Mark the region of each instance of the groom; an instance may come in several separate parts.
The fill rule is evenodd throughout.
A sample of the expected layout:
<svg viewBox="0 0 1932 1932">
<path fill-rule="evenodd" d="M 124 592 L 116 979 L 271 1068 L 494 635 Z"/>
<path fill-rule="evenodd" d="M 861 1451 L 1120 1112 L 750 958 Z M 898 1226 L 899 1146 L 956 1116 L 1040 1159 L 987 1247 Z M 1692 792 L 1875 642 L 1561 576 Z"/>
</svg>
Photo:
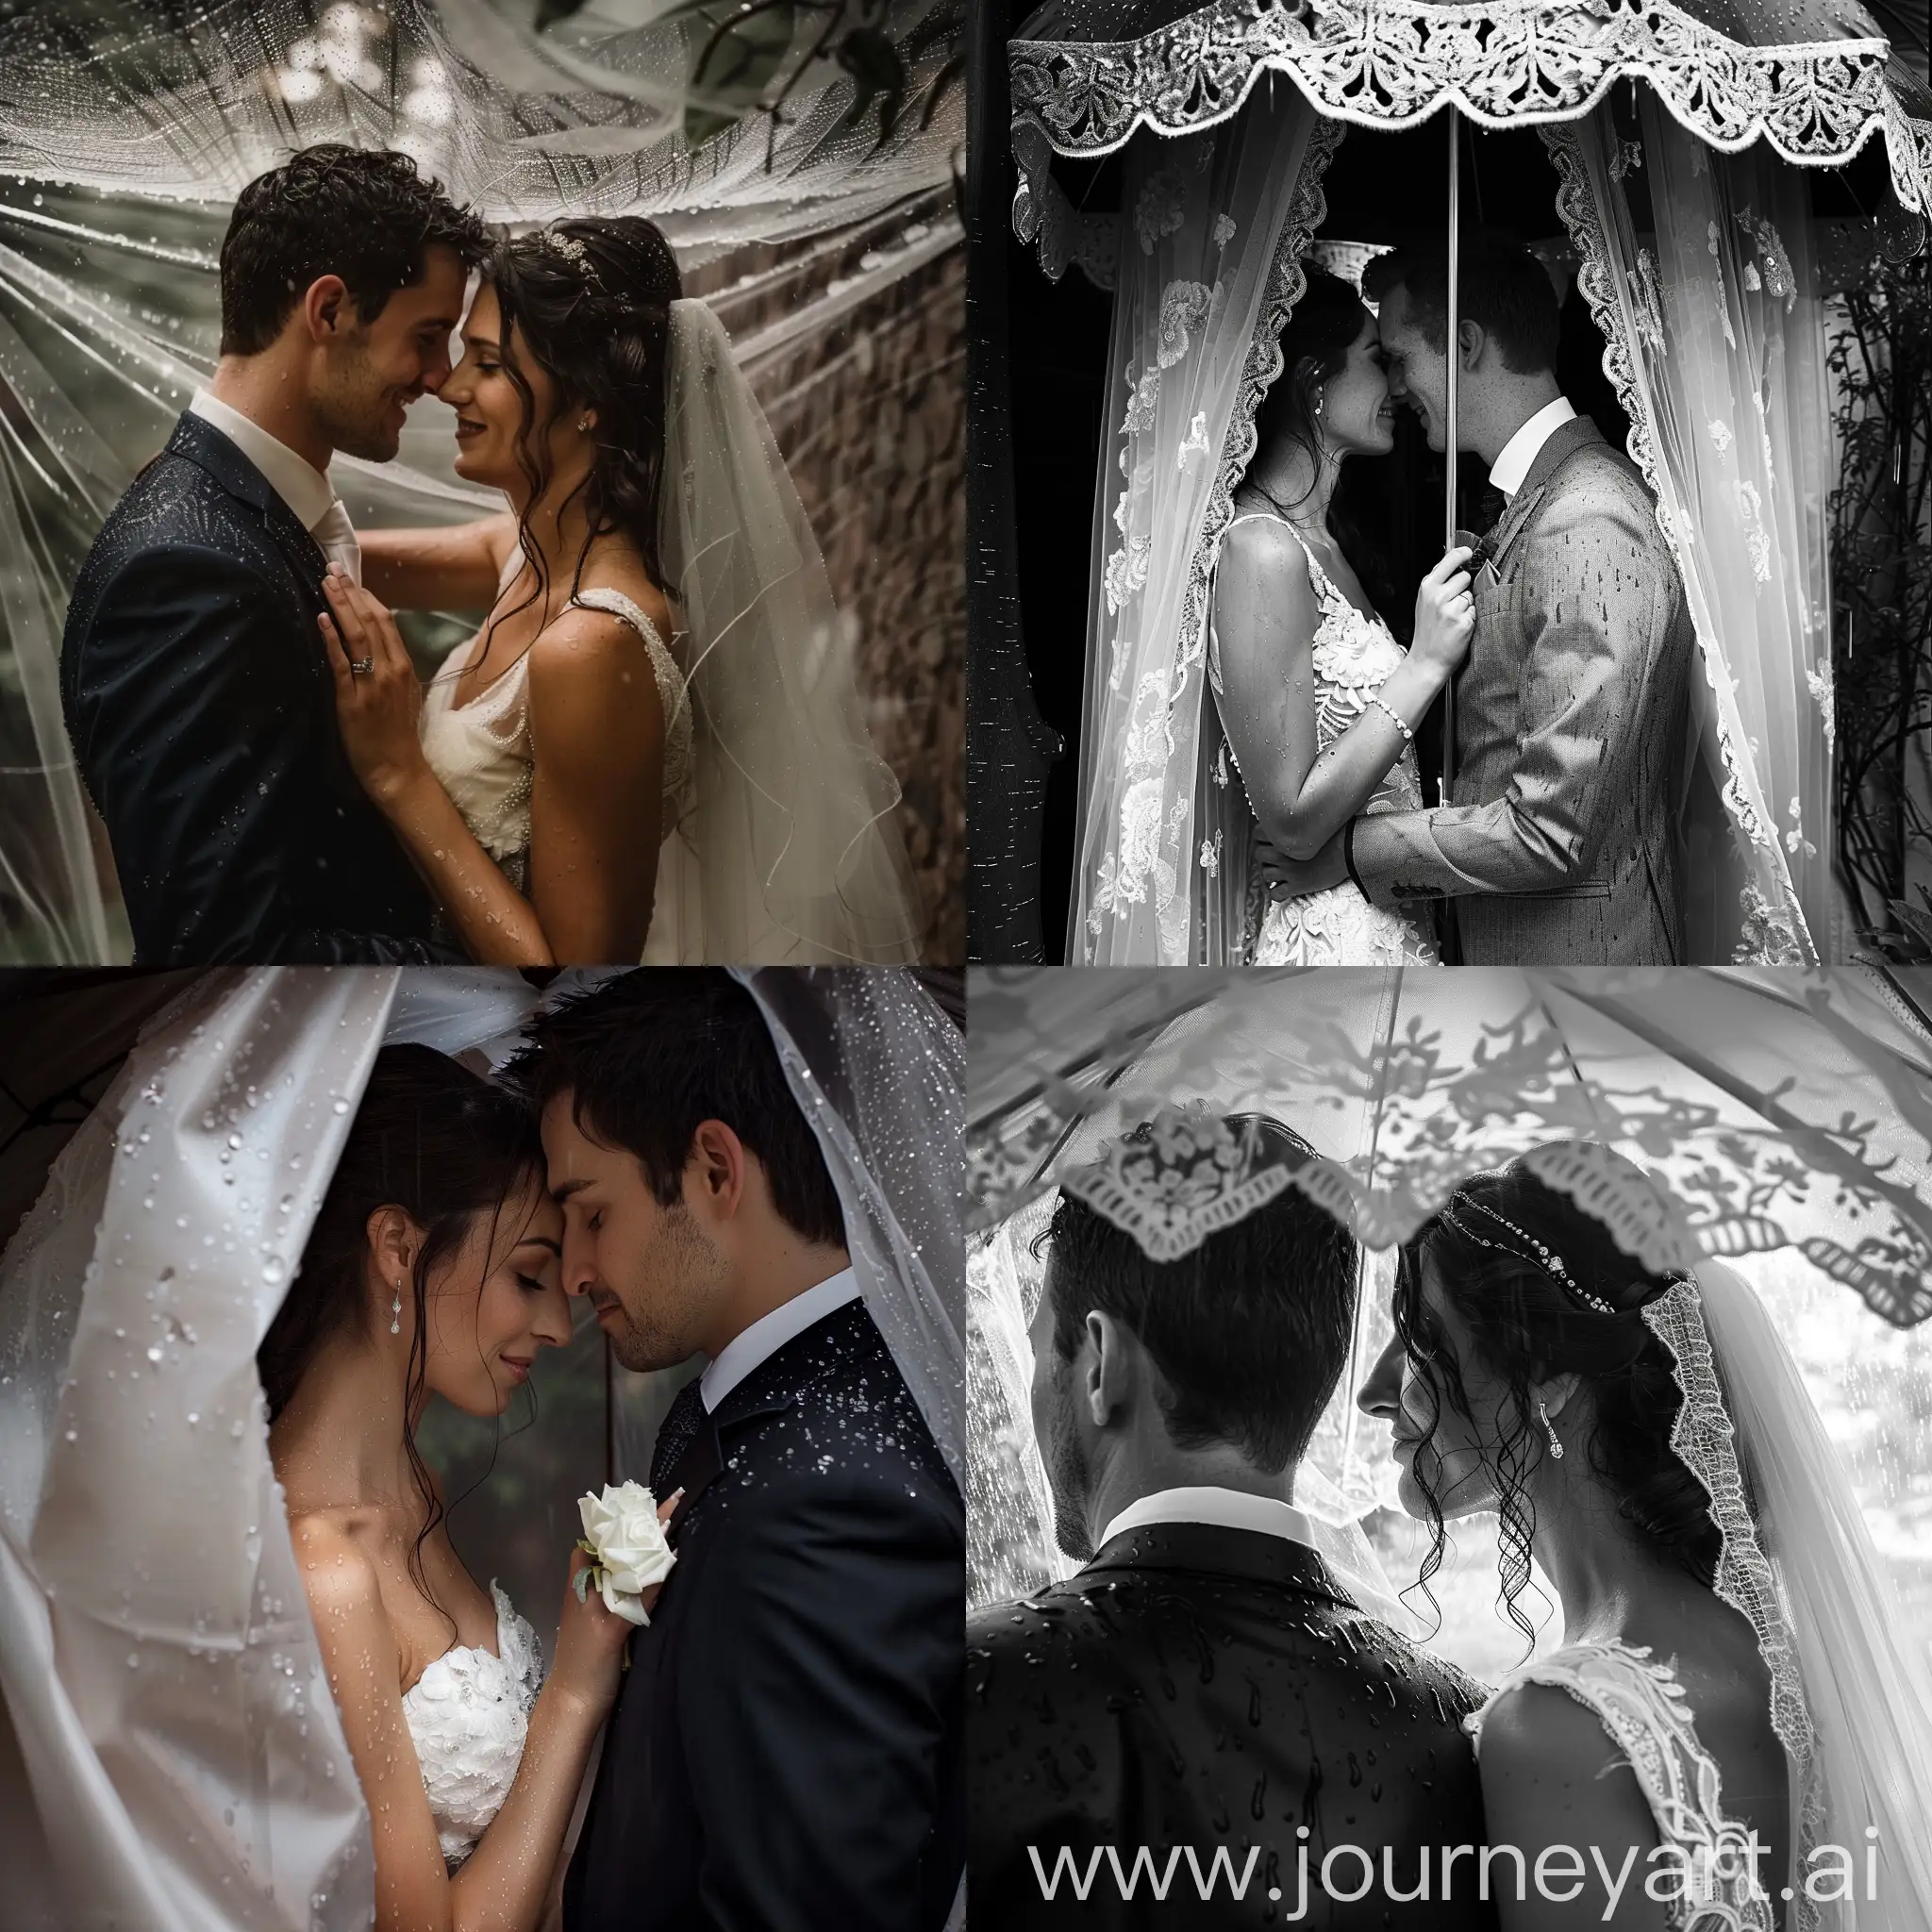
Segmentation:
<svg viewBox="0 0 1932 1932">
<path fill-rule="evenodd" d="M 940 1932 L 956 1899 L 964 1860 L 961 1628 L 965 1521 L 961 1497 L 863 1301 L 847 1254 L 841 1201 L 752 995 L 723 971 L 658 969 L 625 974 L 539 1017 L 511 1073 L 540 1108 L 551 1187 L 564 1207 L 563 1283 L 591 1300 L 620 1363 L 641 1372 L 708 1358 L 675 1400 L 657 1440 L 650 1483 L 658 1498 L 684 1491 L 669 1532 L 678 1557 L 647 1626 L 636 1634 L 563 1897 L 566 1932 L 695 1932 L 708 1927 L 783 1932 Z"/>
<path fill-rule="evenodd" d="M 1460 267 L 1458 445 L 1482 456 L 1507 506 L 1476 553 L 1474 641 L 1456 682 L 1452 802 L 1435 808 L 1358 816 L 1309 867 L 1279 869 L 1293 889 L 1307 891 L 1351 879 L 1376 905 L 1442 905 L 1463 964 L 1676 964 L 1684 958 L 1679 858 L 1672 820 L 1687 728 L 1693 633 L 1681 580 L 1638 469 L 1563 397 L 1555 375 L 1560 310 L 1544 267 L 1521 245 L 1477 235 L 1463 243 Z M 1364 275 L 1364 292 L 1374 301 L 1392 389 L 1421 415 L 1432 450 L 1444 449 L 1447 381 L 1447 258 L 1441 244 L 1379 256 Z"/>
<path fill-rule="evenodd" d="M 1296 1470 L 1347 1360 L 1357 1307 L 1357 1242 L 1326 1212 L 1291 1186 L 1179 1260 L 1158 1263 L 1094 1208 L 1063 1192 L 1051 1224 L 1045 1284 L 1033 1325 L 1033 1411 L 1062 1549 L 1085 1565 L 1066 1582 L 968 1619 L 968 1676 L 974 1777 L 969 1852 L 974 1918 L 1008 1932 L 1061 1925 L 1248 1926 L 1272 1921 L 1343 1928 L 1469 1932 L 1493 1925 L 1492 1907 L 1478 1899 L 1474 1853 L 1441 1872 L 1442 1848 L 1482 1844 L 1483 1815 L 1472 1747 L 1457 1722 L 1481 1700 L 1471 1682 L 1359 1610 L 1312 1547 L 1309 1521 L 1293 1506 Z M 1307 1145 L 1272 1122 L 1257 1126 L 1289 1165 L 1308 1158 Z"/>
<path fill-rule="evenodd" d="M 221 251 L 222 357 L 209 386 L 196 392 L 161 454 L 142 472 L 107 522 L 74 585 L 61 654 L 62 707 L 82 774 L 107 825 L 140 964 L 428 962 L 431 906 L 421 881 L 349 769 L 337 729 L 334 687 L 318 625 L 324 575 L 332 560 L 360 581 L 360 548 L 326 471 L 336 450 L 380 462 L 395 457 L 408 405 L 443 383 L 467 275 L 489 243 L 479 219 L 453 206 L 405 155 L 329 144 L 308 148 L 242 190 Z"/>
</svg>

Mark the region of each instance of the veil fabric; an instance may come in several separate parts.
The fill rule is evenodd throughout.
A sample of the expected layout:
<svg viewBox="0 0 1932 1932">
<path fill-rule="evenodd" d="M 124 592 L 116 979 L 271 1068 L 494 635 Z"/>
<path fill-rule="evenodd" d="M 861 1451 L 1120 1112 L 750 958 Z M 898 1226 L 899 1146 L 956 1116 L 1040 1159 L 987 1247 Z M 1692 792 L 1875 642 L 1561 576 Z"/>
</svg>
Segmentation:
<svg viewBox="0 0 1932 1932">
<path fill-rule="evenodd" d="M 1681 571 L 1704 673 L 1692 689 L 1699 752 L 1724 807 L 1714 850 L 1689 824 L 1694 873 L 1716 875 L 1709 890 L 1687 896 L 1689 951 L 1695 959 L 1805 964 L 1843 956 L 1848 936 L 1836 885 L 1826 507 L 1835 475 L 1823 308 L 1804 179 L 1758 146 L 1732 156 L 1713 152 L 1641 94 L 1641 142 L 1622 142 L 1606 108 L 1543 134 L 1562 179 L 1557 205 L 1581 257 L 1578 284 L 1607 341 L 1605 369 L 1631 423 L 1629 448 L 1657 501 L 1657 518 Z M 1641 169 L 1648 182 L 1656 236 L 1638 235 L 1624 184 Z"/>
<path fill-rule="evenodd" d="M 1299 261 L 1324 213 L 1320 181 L 1341 133 L 1288 84 L 1266 83 L 1226 125 L 1174 140 L 1141 136 L 1126 148 L 1123 208 L 1112 260 L 1115 294 L 1091 575 L 1074 879 L 1066 957 L 1074 964 L 1222 964 L 1241 934 L 1222 908 L 1244 898 L 1246 854 L 1223 833 L 1230 775 L 1205 673 L 1211 568 L 1232 513 L 1231 493 L 1255 450 L 1254 410 L 1279 368 L 1278 334 L 1305 283 Z M 1049 233 L 1059 202 L 1043 182 L 1026 204 Z M 1043 143 L 1021 130 L 1017 144 L 1039 158 Z"/>
<path fill-rule="evenodd" d="M 271 1462 L 254 1354 L 281 1305 L 380 1046 L 406 1040 L 499 1065 L 541 995 L 511 972 L 287 969 L 206 974 L 142 1028 L 113 1084 L 53 1162 L 36 1204 L 0 1257 L 0 1848 L 8 1852 L 8 1922 L 25 1932 L 101 1932 L 136 1925 L 162 1932 L 345 1932 L 374 1920 L 374 1872 L 366 1812 L 325 1674 Z M 953 1470 L 961 1469 L 964 1313 L 958 1172 L 963 1049 L 951 1024 L 909 974 L 850 972 L 741 975 L 758 999 L 839 1191 L 865 1300 Z"/>
<path fill-rule="evenodd" d="M 674 648 L 691 688 L 697 742 L 693 795 L 663 854 L 646 963 L 900 964 L 918 958 L 922 923 L 915 886 L 894 814 L 901 790 L 869 737 L 854 676 L 855 630 L 835 607 L 822 554 L 774 438 L 719 321 L 705 303 L 688 298 L 672 304 L 661 553 L 680 632 Z"/>
<path fill-rule="evenodd" d="M 1907 1641 L 1896 1595 L 1882 1570 L 1857 1498 L 1791 1356 L 1750 1285 L 1724 1263 L 1706 1261 L 1696 1270 L 1695 1316 L 1657 1304 L 1645 1314 L 1672 1344 L 1687 1400 L 1673 1443 L 1713 1495 L 1712 1515 L 1726 1538 L 1718 1588 L 1754 1621 L 1773 1679 L 1774 1722 L 1791 1757 L 1794 1932 L 1912 1932 L 1932 1924 L 1932 1850 L 1924 1834 L 1925 1793 L 1932 1790 L 1932 1679 L 1924 1646 Z M 1849 1852 L 1854 1897 L 1837 1901 L 1807 1899 L 1803 1855 L 1820 1844 Z M 1710 1374 L 1698 1369 L 1698 1326 L 1707 1335 Z M 1741 1494 L 1728 1478 L 1727 1444 L 1733 1439 Z M 1875 1858 L 1875 1881 L 1868 1887 L 1867 1848 Z"/>
</svg>

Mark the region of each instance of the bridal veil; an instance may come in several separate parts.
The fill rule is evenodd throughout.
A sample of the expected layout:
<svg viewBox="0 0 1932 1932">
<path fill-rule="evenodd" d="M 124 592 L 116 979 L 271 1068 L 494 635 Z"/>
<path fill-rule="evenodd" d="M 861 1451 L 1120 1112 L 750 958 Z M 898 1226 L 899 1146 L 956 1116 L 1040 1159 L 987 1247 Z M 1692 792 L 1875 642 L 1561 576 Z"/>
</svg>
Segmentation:
<svg viewBox="0 0 1932 1932">
<path fill-rule="evenodd" d="M 868 734 L 854 675 L 855 629 L 836 608 L 820 549 L 772 433 L 717 318 L 701 300 L 672 304 L 661 552 L 680 636 L 675 648 L 691 688 L 696 731 L 695 798 L 665 843 L 648 963 L 896 964 L 918 958 L 922 920 L 895 810 L 901 791 Z"/>
</svg>

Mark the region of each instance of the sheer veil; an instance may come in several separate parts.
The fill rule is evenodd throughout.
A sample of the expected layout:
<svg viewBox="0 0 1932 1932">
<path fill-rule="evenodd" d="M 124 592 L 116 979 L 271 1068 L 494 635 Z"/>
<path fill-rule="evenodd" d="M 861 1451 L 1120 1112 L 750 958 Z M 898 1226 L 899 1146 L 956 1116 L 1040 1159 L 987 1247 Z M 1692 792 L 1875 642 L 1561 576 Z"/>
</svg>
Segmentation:
<svg viewBox="0 0 1932 1932">
<path fill-rule="evenodd" d="M 868 732 L 854 677 L 854 630 L 834 605 L 822 554 L 770 429 L 717 318 L 701 300 L 672 305 L 661 552 L 680 631 L 675 650 L 691 687 L 696 733 L 694 794 L 663 853 L 647 964 L 732 960 L 761 964 L 904 963 L 918 958 L 922 920 L 895 810 L 901 791 Z"/>
<path fill-rule="evenodd" d="M 1932 1679 L 1922 1646 L 1910 1643 L 1852 1488 L 1792 1357 L 1751 1286 L 1722 1262 L 1700 1261 L 1695 1278 L 1644 1311 L 1673 1351 L 1686 1399 L 1673 1444 L 1712 1496 L 1711 1514 L 1724 1537 L 1717 1589 L 1753 1622 L 1773 1683 L 1774 1721 L 1791 1766 L 1793 1932 L 1909 1932 L 1932 1924 L 1932 1850 L 1924 1834 L 1925 1793 L 1932 1789 Z M 1832 1863 L 1807 1868 L 1804 1856 L 1822 1845 L 1844 1848 L 1851 1897 L 1816 1900 L 1806 1897 L 1806 1874 L 1830 1874 Z"/>
</svg>

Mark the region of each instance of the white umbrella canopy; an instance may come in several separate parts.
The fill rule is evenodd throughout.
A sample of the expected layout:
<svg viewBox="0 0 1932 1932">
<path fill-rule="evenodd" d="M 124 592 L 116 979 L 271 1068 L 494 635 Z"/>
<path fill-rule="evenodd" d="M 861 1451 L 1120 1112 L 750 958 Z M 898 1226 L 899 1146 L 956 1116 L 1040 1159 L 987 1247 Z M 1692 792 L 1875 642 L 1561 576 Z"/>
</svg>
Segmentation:
<svg viewBox="0 0 1932 1932">
<path fill-rule="evenodd" d="M 1112 974 L 1126 984 L 1076 997 L 1046 974 L 988 973 L 975 977 L 969 1088 L 968 1181 L 973 1226 L 990 1229 L 1052 1186 L 1069 1186 L 1134 1232 L 1151 1255 L 1187 1252 L 1236 1198 L 1257 1199 L 1292 1180 L 1348 1218 L 1370 1248 L 1386 1249 L 1410 1235 L 1467 1175 L 1524 1156 L 1608 1223 L 1622 1245 L 1654 1268 L 1692 1267 L 1699 1259 L 1790 1250 L 1902 1327 L 1932 1316 L 1932 1034 L 1896 983 L 1868 972 L 1641 971 L 1583 969 Z M 1186 1122 L 1251 1113 L 1269 1115 L 1299 1132 L 1323 1158 L 1291 1177 Z M 1143 1122 L 1158 1122 L 1158 1149 L 1121 1139 Z"/>
</svg>

